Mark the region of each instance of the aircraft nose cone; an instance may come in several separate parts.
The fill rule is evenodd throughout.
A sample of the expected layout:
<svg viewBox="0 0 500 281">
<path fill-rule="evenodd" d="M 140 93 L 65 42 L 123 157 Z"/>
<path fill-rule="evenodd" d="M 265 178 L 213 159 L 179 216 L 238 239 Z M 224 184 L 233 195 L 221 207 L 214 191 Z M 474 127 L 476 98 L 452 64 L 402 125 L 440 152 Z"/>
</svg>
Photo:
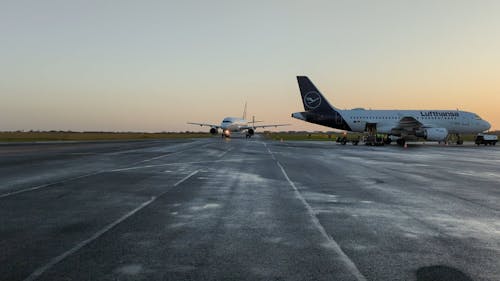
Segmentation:
<svg viewBox="0 0 500 281">
<path fill-rule="evenodd" d="M 485 131 L 490 129 L 491 128 L 491 124 L 489 122 L 485 121 L 484 120 L 485 124 L 484 122 L 485 127 Z"/>
</svg>

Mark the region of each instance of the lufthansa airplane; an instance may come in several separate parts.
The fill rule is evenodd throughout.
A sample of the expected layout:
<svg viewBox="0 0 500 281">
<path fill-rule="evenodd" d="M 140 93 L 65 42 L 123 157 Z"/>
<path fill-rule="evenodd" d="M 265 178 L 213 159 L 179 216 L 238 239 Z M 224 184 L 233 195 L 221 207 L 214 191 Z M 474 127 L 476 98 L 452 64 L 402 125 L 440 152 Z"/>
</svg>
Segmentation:
<svg viewBox="0 0 500 281">
<path fill-rule="evenodd" d="M 309 79 L 305 76 L 297 76 L 300 91 L 305 112 L 292 113 L 292 117 L 308 122 L 346 131 L 359 132 L 367 132 L 372 135 L 385 134 L 384 142 L 389 145 L 394 137 L 399 145 L 404 145 L 407 140 L 413 140 L 420 138 L 431 141 L 447 141 L 449 136 L 457 136 L 457 144 L 463 144 L 460 134 L 474 134 L 489 130 L 491 126 L 487 121 L 483 120 L 475 113 L 457 110 L 367 110 L 360 108 L 349 110 L 340 110 L 331 105 Z"/>
<path fill-rule="evenodd" d="M 252 122 L 246 121 L 246 108 L 247 106 L 245 102 L 245 107 L 242 118 L 236 117 L 227 117 L 223 119 L 220 125 L 211 124 L 203 123 L 198 123 L 188 122 L 188 124 L 198 125 L 211 127 L 209 132 L 214 135 L 218 133 L 220 128 L 222 131 L 222 137 L 230 137 L 232 132 L 242 132 L 246 131 L 246 137 L 248 138 L 254 135 L 256 129 L 259 128 L 287 126 L 291 124 L 282 124 L 260 125 L 255 126 L 255 123 L 262 121 L 255 121 L 255 118 L 252 118 Z"/>
</svg>

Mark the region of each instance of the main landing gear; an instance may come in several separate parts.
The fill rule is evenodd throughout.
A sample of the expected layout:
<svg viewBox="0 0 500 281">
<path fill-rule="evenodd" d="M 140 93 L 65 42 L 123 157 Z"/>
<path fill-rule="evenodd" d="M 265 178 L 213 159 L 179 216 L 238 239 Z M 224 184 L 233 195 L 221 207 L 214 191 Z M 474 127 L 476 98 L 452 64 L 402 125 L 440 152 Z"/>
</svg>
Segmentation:
<svg viewBox="0 0 500 281">
<path fill-rule="evenodd" d="M 448 143 L 453 143 L 454 140 L 456 140 L 455 144 L 456 143 L 458 145 L 463 145 L 464 142 L 460 134 L 450 134 L 446 140 L 445 139 L 445 144 Z"/>
</svg>

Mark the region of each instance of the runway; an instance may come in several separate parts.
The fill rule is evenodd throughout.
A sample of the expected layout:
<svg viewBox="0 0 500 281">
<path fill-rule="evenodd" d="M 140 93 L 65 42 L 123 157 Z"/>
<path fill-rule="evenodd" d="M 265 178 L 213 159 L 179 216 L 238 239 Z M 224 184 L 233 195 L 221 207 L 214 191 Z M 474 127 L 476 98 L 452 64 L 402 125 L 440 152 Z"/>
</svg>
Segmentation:
<svg viewBox="0 0 500 281">
<path fill-rule="evenodd" d="M 395 145 L 382 147 L 344 146 L 331 142 L 276 142 L 260 138 L 223 140 L 218 138 L 202 139 L 146 141 L 0 145 L 0 280 L 362 280 L 414 280 L 418 281 L 447 280 L 469 281 L 500 280 L 500 151 L 498 147 L 411 145 L 405 149 Z"/>
</svg>

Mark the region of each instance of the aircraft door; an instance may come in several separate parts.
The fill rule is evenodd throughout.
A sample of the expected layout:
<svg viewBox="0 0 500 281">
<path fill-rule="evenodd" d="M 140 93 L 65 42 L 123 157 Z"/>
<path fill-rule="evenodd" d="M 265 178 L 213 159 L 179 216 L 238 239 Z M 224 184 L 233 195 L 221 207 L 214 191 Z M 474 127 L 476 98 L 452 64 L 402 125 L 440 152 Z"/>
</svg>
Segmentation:
<svg viewBox="0 0 500 281">
<path fill-rule="evenodd" d="M 377 132 L 377 128 L 376 123 L 366 123 L 365 131 L 370 135 L 375 135 Z"/>
</svg>

